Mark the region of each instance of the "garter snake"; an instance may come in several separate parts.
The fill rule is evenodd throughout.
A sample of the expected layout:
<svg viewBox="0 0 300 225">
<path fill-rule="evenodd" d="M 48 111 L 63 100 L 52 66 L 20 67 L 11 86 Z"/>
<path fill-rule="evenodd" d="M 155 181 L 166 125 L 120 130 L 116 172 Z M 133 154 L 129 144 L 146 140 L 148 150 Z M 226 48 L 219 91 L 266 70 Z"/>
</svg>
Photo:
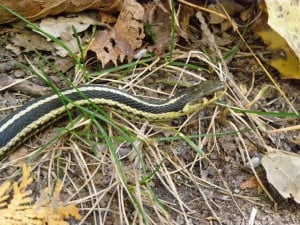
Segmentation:
<svg viewBox="0 0 300 225">
<path fill-rule="evenodd" d="M 147 101 L 125 92 L 116 88 L 103 85 L 94 84 L 78 86 L 75 88 L 67 88 L 60 91 L 61 94 L 71 101 L 64 103 L 58 94 L 52 94 L 38 98 L 25 104 L 20 108 L 0 122 L 0 157 L 5 155 L 10 150 L 12 150 L 39 130 L 50 123 L 69 109 L 76 107 L 76 105 L 84 105 L 92 103 L 110 108 L 117 111 L 123 112 L 134 117 L 137 117 L 152 121 L 159 120 L 167 120 L 179 117 L 195 111 L 216 100 L 220 96 L 215 93 L 221 93 L 224 88 L 224 83 L 220 81 L 206 81 L 196 85 L 192 86 L 168 99 L 157 102 Z"/>
</svg>

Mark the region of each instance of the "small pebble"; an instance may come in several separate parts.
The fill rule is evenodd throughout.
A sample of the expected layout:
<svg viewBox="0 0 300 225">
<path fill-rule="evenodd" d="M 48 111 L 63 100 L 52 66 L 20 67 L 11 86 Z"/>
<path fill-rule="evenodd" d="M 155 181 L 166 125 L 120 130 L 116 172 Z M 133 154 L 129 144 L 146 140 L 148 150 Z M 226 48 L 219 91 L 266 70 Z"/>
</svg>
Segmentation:
<svg viewBox="0 0 300 225">
<path fill-rule="evenodd" d="M 237 194 L 240 193 L 240 190 L 236 188 L 236 189 L 233 190 L 233 192 Z"/>
<path fill-rule="evenodd" d="M 248 164 L 247 165 L 250 169 L 251 167 L 250 163 L 251 163 L 254 168 L 258 168 L 256 167 L 260 166 L 260 158 L 258 157 L 252 157 L 250 162 L 246 163 Z"/>
<path fill-rule="evenodd" d="M 14 72 L 14 76 L 17 78 L 24 78 L 26 73 L 25 72 L 25 71 L 19 69 L 15 71 Z"/>
</svg>

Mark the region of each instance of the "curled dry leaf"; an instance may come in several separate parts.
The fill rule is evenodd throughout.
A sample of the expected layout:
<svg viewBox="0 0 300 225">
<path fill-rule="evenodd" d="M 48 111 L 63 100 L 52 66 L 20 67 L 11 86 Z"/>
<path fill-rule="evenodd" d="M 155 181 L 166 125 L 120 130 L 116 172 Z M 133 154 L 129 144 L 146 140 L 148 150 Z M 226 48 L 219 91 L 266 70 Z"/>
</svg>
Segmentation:
<svg viewBox="0 0 300 225">
<path fill-rule="evenodd" d="M 45 17 L 49 15 L 57 15 L 64 12 L 67 13 L 81 12 L 87 9 L 93 9 L 105 11 L 109 11 L 115 9 L 119 7 L 122 1 L 118 0 L 105 1 L 101 0 L 83 0 L 79 1 L 73 0 L 51 0 L 45 1 L 41 0 L 37 1 L 25 0 L 14 1 L 0 0 L 0 4 L 5 6 L 16 12 L 22 16 L 32 21 Z M 12 15 L 8 12 L 1 8 L 0 9 L 0 23 L 6 23 L 11 22 L 17 19 L 16 17 Z"/>
<path fill-rule="evenodd" d="M 266 171 L 268 180 L 284 198 L 288 198 L 292 197 L 297 203 L 300 203 L 300 157 L 297 155 L 291 155 L 280 152 L 274 153 L 269 153 L 265 155 L 262 159 L 262 164 Z"/>
</svg>

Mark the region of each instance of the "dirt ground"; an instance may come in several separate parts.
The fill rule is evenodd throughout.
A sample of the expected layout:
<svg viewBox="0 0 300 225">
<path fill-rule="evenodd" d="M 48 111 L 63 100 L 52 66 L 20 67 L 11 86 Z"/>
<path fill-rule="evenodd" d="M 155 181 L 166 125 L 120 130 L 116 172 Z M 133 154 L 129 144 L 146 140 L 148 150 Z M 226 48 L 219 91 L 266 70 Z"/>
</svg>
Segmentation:
<svg viewBox="0 0 300 225">
<path fill-rule="evenodd" d="M 134 140 L 140 156 L 133 150 L 132 143 L 126 142 L 116 143 L 117 153 L 129 185 L 139 198 L 151 224 L 250 224 L 275 225 L 279 224 L 292 225 L 300 224 L 300 205 L 291 199 L 284 199 L 268 181 L 260 160 L 266 152 L 265 146 L 300 154 L 299 132 L 295 131 L 277 133 L 270 135 L 261 131 L 261 125 L 267 129 L 298 125 L 300 120 L 267 116 L 259 116 L 264 125 L 255 124 L 246 113 L 237 113 L 233 116 L 226 111 L 226 107 L 221 105 L 212 105 L 192 116 L 176 119 L 168 124 L 179 129 L 185 135 L 209 134 L 205 136 L 192 139 L 197 146 L 207 154 L 202 158 L 187 142 L 181 139 L 151 142 L 150 138 L 163 138 L 175 136 L 170 127 L 159 124 L 145 123 L 138 122 L 113 115 L 117 123 L 123 123 L 146 141 Z M 32 162 L 34 182 L 32 189 L 36 190 L 37 197 L 41 189 L 52 185 L 57 176 L 64 180 L 61 199 L 78 204 L 84 219 L 81 224 L 142 224 L 137 215 L 137 210 L 120 180 L 116 167 L 104 142 L 100 138 L 96 148 L 100 153 L 97 157 L 90 151 L 87 144 L 73 132 L 64 136 L 48 147 Z M 34 76 L 19 85 L 3 89 L 12 83 L 32 76 L 28 69 L 20 67 L 20 63 L 28 65 L 25 55 L 36 65 L 39 57 L 33 52 L 16 55 L 6 48 L 9 41 L 9 34 L 4 32 L 0 37 L 0 120 L 32 98 L 51 92 L 40 79 Z M 247 100 L 253 100 L 265 85 L 271 86 L 267 93 L 258 100 L 250 109 L 255 110 L 277 112 L 292 112 L 291 107 L 277 91 L 253 58 L 249 56 L 237 55 L 227 65 L 234 81 L 241 89 L 245 88 Z M 13 161 L 19 157 L 25 157 L 34 149 L 43 144 L 56 133 L 58 127 L 68 126 L 68 118 L 64 118 L 39 133 L 17 149 L 10 157 L 1 161 L 1 181 L 15 177 L 18 170 L 18 161 Z M 282 80 L 276 70 L 266 65 L 273 76 L 297 111 L 300 112 L 300 83 L 296 80 Z M 169 72 L 164 70 L 139 84 L 155 89 L 163 87 L 167 92 L 172 89 L 166 85 L 159 85 L 160 80 L 176 77 L 179 73 Z M 49 68 L 49 76 L 60 89 L 68 85 Z M 229 89 L 222 99 L 226 104 L 234 106 L 233 92 Z M 248 36 L 250 42 L 260 44 L 258 51 L 267 53 L 266 47 L 254 36 Z M 270 196 L 257 184 L 253 170 L 249 164 L 249 159 L 253 164 L 254 169 Z M 146 185 L 139 182 L 145 175 L 154 171 L 158 170 Z M 65 73 L 73 80 L 74 68 Z M 107 80 L 115 78 L 116 74 L 106 76 Z M 147 95 L 147 91 L 138 93 Z M 157 204 L 156 197 L 161 205 Z M 76 224 L 73 220 L 70 224 Z"/>
</svg>

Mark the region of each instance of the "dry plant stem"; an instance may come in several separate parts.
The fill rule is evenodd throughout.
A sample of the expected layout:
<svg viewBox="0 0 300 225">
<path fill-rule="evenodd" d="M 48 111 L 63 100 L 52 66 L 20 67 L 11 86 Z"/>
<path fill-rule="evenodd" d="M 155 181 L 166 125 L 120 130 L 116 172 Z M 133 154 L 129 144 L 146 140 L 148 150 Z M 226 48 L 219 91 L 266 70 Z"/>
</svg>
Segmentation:
<svg viewBox="0 0 300 225">
<path fill-rule="evenodd" d="M 207 140 L 208 138 L 209 140 L 208 134 L 212 132 L 211 131 L 213 128 L 215 124 L 215 121 L 217 114 L 218 107 L 216 107 L 214 113 L 212 115 L 212 119 L 211 117 L 210 123 L 207 129 L 206 134 L 203 139 L 202 142 L 199 142 L 199 146 L 202 150 L 205 144 L 206 146 Z M 215 136 L 214 137 L 215 139 Z"/>
<path fill-rule="evenodd" d="M 163 91 L 159 90 L 155 90 L 151 88 L 143 86 L 133 84 L 132 83 L 131 88 L 135 87 L 140 89 L 143 90 L 149 91 L 155 93 L 166 96 L 165 98 L 167 98 L 171 95 Z M 103 81 L 119 84 L 120 87 L 121 85 L 121 89 L 125 89 L 124 88 L 124 87 L 122 88 L 122 86 L 126 84 L 124 81 L 120 81 L 109 79 L 101 79 L 101 81 Z M 161 100 L 161 98 L 151 97 L 152 96 L 147 96 L 147 98 L 157 100 Z M 137 94 L 135 95 L 138 97 L 144 97 L 146 96 L 141 96 Z"/>
<path fill-rule="evenodd" d="M 82 84 L 86 84 L 87 82 L 84 76 L 84 74 L 82 70 L 79 70 L 75 71 L 75 74 L 73 79 L 72 82 L 75 86 L 78 85 L 82 83 Z"/>
<path fill-rule="evenodd" d="M 223 178 L 219 172 L 218 171 L 214 164 L 205 156 L 204 156 L 214 168 L 217 172 L 221 178 L 223 182 L 224 185 L 230 194 L 231 197 L 235 204 L 239 210 L 242 216 L 245 218 L 245 217 L 242 211 L 235 200 L 233 195 L 227 183 Z M 200 59 L 202 60 L 200 61 L 204 61 L 210 65 L 217 73 L 220 77 L 224 77 L 222 75 L 224 74 L 222 70 L 222 67 L 218 67 L 212 63 L 204 57 Z M 221 55 L 220 51 L 218 49 L 216 45 L 216 49 L 219 55 Z M 188 54 L 190 55 L 194 53 L 200 53 L 198 52 L 192 52 L 192 51 Z M 199 54 L 195 54 L 198 56 L 199 56 Z M 225 64 L 224 61 L 223 63 Z M 206 139 L 205 137 L 204 139 Z"/>
<path fill-rule="evenodd" d="M 141 180 L 140 171 L 139 173 L 138 169 L 134 169 L 133 174 L 135 183 L 134 190 L 135 190 L 134 192 L 137 197 L 137 201 L 138 200 L 141 207 L 144 207 L 143 204 L 141 193 L 141 187 L 139 181 Z M 137 215 L 139 214 L 138 213 L 136 210 L 136 214 L 139 219 L 139 223 L 137 224 L 143 224 L 143 221 L 141 217 Z"/>
<path fill-rule="evenodd" d="M 100 167 L 101 167 L 102 163 L 99 159 L 99 161 L 100 161 L 96 168 L 95 168 L 93 173 L 91 173 L 89 178 L 85 180 L 85 182 L 80 188 L 76 188 L 77 192 L 78 193 L 90 183 L 93 183 L 93 179 L 98 172 Z M 71 140 L 70 140 L 72 144 L 72 148 L 74 155 L 81 155 L 81 157 L 75 157 L 76 161 L 74 164 L 76 165 L 78 164 L 82 164 L 82 162 L 78 162 L 78 159 L 85 159 L 86 157 L 82 155 L 83 149 L 80 149 L 76 143 Z M 76 193 L 75 194 L 70 197 L 73 198 Z M 87 155 L 90 157 L 91 157 L 91 155 Z"/>
<path fill-rule="evenodd" d="M 196 177 L 189 172 L 186 167 L 188 166 L 187 164 L 187 166 L 183 164 L 179 165 L 169 158 L 167 158 L 168 157 L 167 155 L 165 156 L 168 160 L 170 162 L 172 162 L 173 166 L 178 169 L 168 174 L 170 175 L 175 172 L 177 173 L 178 172 L 182 173 L 186 178 L 191 179 L 196 184 L 198 184 L 199 183 L 195 181 L 195 179 L 199 179 L 202 180 L 200 178 Z M 204 195 L 203 199 L 204 198 L 207 205 L 210 209 L 212 209 L 207 200 Z M 215 212 L 212 210 L 212 214 L 217 218 L 218 218 Z M 175 158 L 177 158 L 176 162 L 181 162 L 181 160 L 177 157 Z M 200 193 L 203 194 L 202 190 Z M 191 178 L 192 176 L 192 179 Z"/>
<path fill-rule="evenodd" d="M 242 216 L 245 218 L 243 213 L 242 211 L 238 205 L 231 191 L 230 190 L 229 186 L 220 173 L 213 163 L 205 156 L 204 157 L 209 163 L 217 172 L 223 183 L 226 189 L 224 189 L 222 190 L 226 190 L 227 194 L 229 194 L 231 197 L 233 201 L 239 210 Z M 188 171 L 184 165 L 182 165 L 178 166 L 177 163 L 175 163 L 173 162 L 175 168 L 177 167 L 181 168 L 180 170 L 182 174 L 184 172 L 185 177 L 189 178 L 190 180 L 191 176 L 193 178 L 192 181 L 194 181 L 194 179 L 198 179 L 198 182 L 195 183 L 198 183 L 200 179 L 202 181 L 199 183 L 203 183 L 203 181 L 202 179 L 195 176 L 190 172 Z M 222 188 L 219 187 L 211 184 L 208 181 L 207 184 L 211 185 L 220 189 L 222 189 Z M 215 214 L 215 212 L 212 212 L 213 215 L 217 218 L 218 218 Z M 177 160 L 178 162 L 182 162 L 181 161 L 178 157 Z M 202 196 L 203 193 L 204 192 L 200 192 Z M 206 201 L 206 204 L 208 204 L 208 201 Z M 211 208 L 210 205 L 209 208 Z M 171 161 L 172 163 L 172 160 Z"/>
<path fill-rule="evenodd" d="M 213 216 L 218 222 L 219 224 L 223 224 L 222 223 L 217 215 L 217 214 L 213 209 L 210 204 L 207 198 L 205 193 L 202 190 L 202 189 L 196 180 L 194 175 L 191 170 L 187 170 L 186 166 L 182 164 L 182 165 L 179 166 L 183 169 L 181 170 L 186 173 L 186 174 L 189 178 L 194 184 L 197 188 L 203 199 L 206 205 L 211 212 Z M 178 160 L 179 162 L 183 162 L 179 159 Z"/>
<path fill-rule="evenodd" d="M 277 208 L 277 204 L 272 196 L 268 191 L 262 182 L 257 173 L 252 163 L 249 163 L 252 171 L 260 186 L 262 188 L 269 198 L 273 203 L 275 207 L 276 208 Z M 247 158 L 248 162 L 251 162 L 251 159 L 248 151 L 245 145 L 245 151 Z"/>
<path fill-rule="evenodd" d="M 208 207 L 213 216 L 218 222 L 221 225 L 222 225 L 222 223 L 218 216 L 217 215 L 217 214 L 211 206 L 208 200 L 206 195 L 202 190 L 202 188 L 198 184 L 194 178 L 194 175 L 191 174 L 193 173 L 188 174 L 193 176 L 189 176 L 191 177 L 190 178 L 193 182 L 195 186 L 196 186 L 204 201 L 206 206 Z"/>
<path fill-rule="evenodd" d="M 175 198 L 179 205 L 179 208 L 177 208 L 178 212 L 183 216 L 185 220 L 185 224 L 188 224 L 188 220 L 187 215 L 184 208 L 188 209 L 187 205 L 184 204 L 181 199 L 177 191 L 176 187 L 170 174 L 167 168 L 163 163 L 159 173 L 156 174 L 160 180 L 163 186 L 165 186 L 166 190 L 168 190 L 171 195 Z M 164 160 L 168 160 L 169 156 L 160 150 L 156 144 L 155 146 L 155 150 L 151 147 L 149 152 L 153 158 L 154 156 L 155 162 L 161 162 Z M 147 161 L 151 164 L 153 169 L 155 169 L 155 165 L 152 164 L 152 162 L 151 158 Z M 162 152 L 164 155 L 163 157 L 161 154 Z"/>
<path fill-rule="evenodd" d="M 19 107 L 23 106 L 21 105 L 14 105 L 16 106 L 11 106 L 2 108 L 1 107 L 0 112 L 10 110 L 16 109 L 14 108 Z"/>
<path fill-rule="evenodd" d="M 201 11 L 198 11 L 196 14 L 196 16 L 199 22 L 200 22 L 200 26 L 202 33 L 202 42 L 206 42 L 209 48 L 209 49 L 213 55 L 212 57 L 215 58 L 217 44 L 216 46 L 215 37 L 212 33 L 211 33 L 205 20 L 203 16 Z"/>
<path fill-rule="evenodd" d="M 189 6 L 198 10 L 204 11 L 209 13 L 214 14 L 224 19 L 226 19 L 228 18 L 224 15 L 218 12 L 210 10 L 204 7 L 199 6 L 190 2 L 183 0 L 176 0 L 181 3 Z"/>
<path fill-rule="evenodd" d="M 133 75 L 126 77 L 128 81 L 129 80 L 130 80 L 130 82 L 126 82 L 126 86 L 125 84 L 123 88 L 124 89 L 133 85 L 133 83 L 135 87 L 137 85 L 145 79 L 150 76 L 154 73 L 161 69 L 161 68 L 165 66 L 166 63 L 160 66 L 155 68 L 152 71 L 152 67 L 158 62 L 159 62 L 160 58 L 157 58 L 157 59 L 144 69 L 141 73 L 137 74 L 133 73 Z M 146 74 L 147 75 L 143 77 L 144 74 Z M 132 77 L 132 80 L 129 79 L 131 79 Z M 150 71 L 152 72 L 149 72 Z M 148 72 L 150 73 L 147 73 Z"/>
<path fill-rule="evenodd" d="M 25 78 L 21 79 L 17 79 L 13 82 L 5 86 L 0 88 L 0 92 L 1 92 L 12 87 L 21 83 L 24 81 L 28 80 L 35 77 L 36 76 L 33 75 L 29 76 Z"/>
<path fill-rule="evenodd" d="M 107 189 L 102 189 L 102 190 L 98 192 L 94 191 L 90 193 L 91 194 L 80 201 L 83 202 L 86 200 L 91 199 L 93 203 L 93 205 L 91 209 L 86 213 L 85 214 L 85 219 L 91 214 L 93 213 L 94 220 L 97 221 L 96 219 L 98 216 L 94 213 L 96 212 L 95 210 L 98 206 L 97 211 L 102 211 L 99 207 L 99 203 L 107 194 L 113 187 L 117 185 L 117 182 L 113 183 L 113 179 L 111 179 L 110 184 Z M 91 186 L 95 186 L 93 182 L 93 176 L 97 173 L 98 169 L 101 165 L 100 163 L 98 166 L 90 176 L 88 180 L 85 180 L 85 183 L 78 189 L 77 193 L 86 186 L 89 187 L 89 186 L 91 182 Z M 80 154 L 80 150 L 79 148 L 76 152 L 79 154 Z M 105 218 L 107 211 L 104 212 L 106 212 L 104 216 L 103 217 Z M 78 158 L 83 158 L 81 157 L 75 157 Z M 72 195 L 76 195 L 76 192 L 75 194 Z M 108 206 L 106 207 L 109 207 L 109 203 Z M 79 163 L 74 163 L 77 164 Z M 111 199 L 110 202 L 112 201 Z M 102 218 L 101 216 L 100 219 Z"/>
<path fill-rule="evenodd" d="M 206 134 L 202 140 L 200 136 L 198 139 L 198 145 L 200 149 L 203 149 L 207 142 L 207 139 L 211 137 L 208 137 L 208 135 L 212 129 L 214 130 L 214 123 L 217 113 L 218 108 L 216 107 L 214 112 L 210 121 L 211 121 L 206 131 Z M 198 154 L 196 154 L 196 156 L 194 160 L 191 165 L 190 169 L 189 169 L 191 172 L 197 162 L 200 160 L 201 160 L 201 156 Z M 198 122 L 198 126 L 199 128 L 198 133 L 200 134 L 204 133 L 201 130 L 201 121 L 199 118 Z M 216 146 L 217 141 L 215 136 L 213 136 L 214 142 L 214 146 Z M 212 132 L 214 133 L 216 132 Z M 207 153 L 206 154 L 207 156 Z"/>
<path fill-rule="evenodd" d="M 267 132 L 266 130 L 267 134 L 272 134 L 282 132 L 286 132 L 296 130 L 300 130 L 300 125 L 297 125 L 293 126 L 283 128 L 277 129 L 276 129 L 268 131 Z"/>
<path fill-rule="evenodd" d="M 73 151 L 76 161 L 77 164 L 81 171 L 81 173 L 83 177 L 84 182 L 83 186 L 87 186 L 86 187 L 90 195 L 92 195 L 97 192 L 97 190 L 93 181 L 92 178 L 90 171 L 87 165 L 88 165 L 88 162 L 86 162 L 84 157 L 83 157 L 82 153 L 78 147 L 74 142 L 73 145 Z M 93 198 L 91 198 L 91 201 L 92 205 L 97 206 L 95 203 L 97 201 Z M 97 221 L 95 218 L 96 215 L 94 213 L 94 220 Z M 89 211 L 92 212 L 94 212 L 94 210 Z M 88 212 L 87 214 L 89 214 Z M 90 181 L 92 182 L 89 182 Z"/>
<path fill-rule="evenodd" d="M 241 126 L 239 127 L 243 127 L 244 126 L 248 128 L 247 129 L 251 130 L 255 137 L 259 138 L 259 142 L 260 146 L 266 145 L 265 144 L 264 140 L 260 133 L 257 129 L 254 130 L 244 118 L 244 116 L 237 113 L 232 110 L 230 110 L 230 114 L 231 114 L 234 121 L 238 124 L 242 124 L 243 126 L 239 125 Z M 252 119 L 253 117 L 251 115 L 249 116 L 246 114 L 249 119 L 250 122 L 253 123 Z M 254 127 L 257 127 L 257 125 L 253 124 Z M 259 129 L 259 126 L 258 127 Z"/>
<path fill-rule="evenodd" d="M 264 123 L 259 117 L 259 116 L 251 114 L 246 113 L 246 114 L 249 119 L 249 121 L 255 124 L 257 124 L 253 126 L 255 127 L 257 127 L 263 132 L 267 131 L 266 130 Z M 249 128 L 251 128 L 246 121 L 243 120 L 241 116 L 240 116 L 236 113 L 231 110 L 230 111 L 232 115 L 236 115 L 232 117 L 234 118 L 235 117 L 239 118 L 240 121 L 243 121 L 243 124 Z M 262 138 L 260 133 L 257 130 L 256 134 L 260 141 L 260 145 L 262 146 L 266 146 L 264 139 Z M 236 105 L 241 105 L 242 109 L 243 107 L 244 104 L 245 106 L 245 104 L 240 103 L 240 102 L 235 99 L 237 98 L 233 98 L 229 95 L 226 96 L 230 98 L 235 102 Z M 246 98 L 246 97 L 242 95 L 243 99 L 245 99 L 246 100 L 246 106 L 248 103 L 249 105 L 249 101 Z M 235 92 L 232 91 L 232 94 L 236 93 Z M 271 138 L 273 137 L 269 136 L 270 139 L 273 139 Z M 234 85 L 236 86 L 235 83 Z M 231 84 L 233 84 L 232 82 Z M 230 88 L 229 89 L 230 91 Z"/>
<path fill-rule="evenodd" d="M 178 80 L 178 83 L 182 78 L 184 73 L 186 73 L 189 71 L 186 71 L 186 65 L 180 70 L 180 74 L 177 80 Z M 190 60 L 192 54 L 191 53 L 190 51 L 187 58 L 186 56 L 182 58 L 186 58 L 186 64 L 188 64 Z M 171 93 L 172 94 L 173 94 L 177 86 L 177 84 L 175 84 Z M 200 78 L 199 75 L 195 74 L 194 77 L 198 78 L 198 79 Z M 179 68 L 177 67 L 167 66 L 170 68 Z"/>
<path fill-rule="evenodd" d="M 233 128 L 236 132 L 237 130 L 237 133 L 238 137 L 240 141 L 239 143 L 237 139 L 236 141 L 237 143 L 235 144 L 239 145 L 238 149 L 242 158 L 242 160 L 245 166 L 246 162 L 246 159 L 245 158 L 243 149 L 247 148 L 246 147 L 244 141 L 244 139 L 243 139 L 241 134 L 238 131 L 238 129 L 235 124 L 230 121 L 229 123 Z M 241 148 L 240 144 L 241 142 L 242 146 Z"/>
<path fill-rule="evenodd" d="M 105 209 L 104 210 L 105 214 L 104 212 L 103 220 L 103 224 L 105 224 L 106 220 L 107 217 L 109 212 L 111 212 L 115 214 L 117 214 L 117 212 L 115 211 L 113 211 L 109 208 L 112 206 L 113 202 L 114 199 L 117 193 L 117 188 L 116 188 L 112 186 L 117 186 L 118 184 L 118 182 L 114 182 L 109 185 L 109 189 L 106 190 L 113 189 L 113 191 L 109 200 Z M 99 204 L 101 200 L 103 200 L 108 193 L 103 193 L 103 195 L 98 197 L 98 202 Z M 119 215 L 121 215 L 120 212 Z M 113 180 L 112 178 L 111 181 Z"/>
<path fill-rule="evenodd" d="M 245 142 L 244 144 L 244 139 L 243 139 L 241 134 L 238 132 L 238 128 L 236 127 L 235 123 L 230 122 L 230 124 L 233 128 L 233 129 L 237 131 L 238 136 L 240 140 L 243 145 L 243 150 L 244 148 L 248 161 L 248 162 L 252 162 L 251 161 L 248 151 L 246 150 L 247 148 Z M 252 164 L 251 167 L 251 168 L 262 189 L 263 189 L 272 202 L 275 203 L 275 201 L 270 194 L 266 188 L 261 181 L 256 172 Z M 260 134 L 261 133 L 256 132 L 255 135 L 256 137 L 260 137 L 264 144 L 265 144 L 263 139 Z M 244 164 L 246 160 L 245 161 L 244 151 L 240 150 L 241 155 L 243 158 Z M 245 121 L 240 117 L 240 121 L 242 121 L 249 129 L 248 123 Z M 234 115 L 233 113 L 232 115 Z"/>
<path fill-rule="evenodd" d="M 252 76 L 251 85 L 250 86 L 246 94 L 245 93 L 245 98 L 249 98 L 248 97 L 253 90 L 255 83 L 255 74 L 253 71 Z"/>
<path fill-rule="evenodd" d="M 186 224 L 190 223 L 188 221 L 188 219 L 187 214 L 184 208 L 189 209 L 189 208 L 181 199 L 178 192 L 177 191 L 176 186 L 173 181 L 172 177 L 167 173 L 166 172 L 164 177 L 165 177 L 167 184 L 166 188 L 169 187 L 170 187 L 171 191 L 170 193 L 175 197 L 179 205 L 181 213 L 183 216 Z M 164 171 L 168 171 L 164 164 L 163 167 L 162 165 Z"/>
<path fill-rule="evenodd" d="M 178 157 L 175 163 L 167 154 L 164 154 L 163 158 L 167 159 L 167 160 L 173 164 L 175 168 L 173 171 L 167 172 L 171 175 L 174 174 L 179 173 L 183 176 L 188 179 L 189 177 L 189 170 L 184 170 L 187 169 L 192 163 L 192 162 L 186 165 L 183 165 L 179 166 L 177 162 L 181 160 Z M 229 191 L 226 189 L 211 183 L 208 181 L 202 179 L 197 176 L 193 175 L 197 182 L 198 183 L 202 185 L 203 187 L 208 188 L 212 188 L 216 189 L 221 193 L 228 195 L 232 194 L 231 193 L 231 191 Z M 265 206 L 263 205 L 253 201 L 254 200 L 260 200 L 260 198 L 243 196 L 238 194 L 233 194 L 234 197 L 238 197 L 250 201 L 250 202 L 260 206 Z"/>
<path fill-rule="evenodd" d="M 173 73 L 177 71 L 181 73 L 184 72 L 185 75 L 188 75 L 193 77 L 202 81 L 205 80 L 205 79 L 200 76 L 199 75 L 199 74 L 186 70 L 185 70 L 182 68 L 175 66 L 170 65 L 166 65 L 165 69 L 164 67 L 163 70 L 167 72 L 171 72 Z"/>
<path fill-rule="evenodd" d="M 153 162 L 161 162 L 163 159 L 160 158 L 160 156 L 157 156 L 156 153 L 149 143 L 148 145 L 147 143 L 147 147 L 149 150 L 149 154 L 146 154 L 146 159 L 148 164 L 152 170 L 153 171 L 156 169 L 157 165 L 153 165 Z M 165 221 L 165 224 L 170 224 L 174 223 L 171 221 L 173 221 L 169 213 L 164 208 L 159 205 L 151 203 L 150 206 L 151 204 L 154 208 L 154 209 L 159 217 L 163 218 L 162 221 Z M 168 188 L 164 181 L 162 176 L 161 177 L 160 172 L 157 172 L 156 175 L 160 180 L 166 188 Z M 168 202 L 163 201 L 165 200 L 160 199 L 159 201 L 163 203 L 164 207 L 166 202 L 168 206 L 169 205 L 173 203 Z M 153 157 L 158 160 L 153 160 L 153 159 L 152 157 Z M 181 211 L 177 211 L 178 213 L 182 213 Z M 155 149 L 159 151 L 157 148 Z M 151 153 L 151 157 L 150 156 Z M 163 173 L 163 171 L 161 172 Z M 161 174 L 163 175 L 165 174 Z"/>
</svg>

